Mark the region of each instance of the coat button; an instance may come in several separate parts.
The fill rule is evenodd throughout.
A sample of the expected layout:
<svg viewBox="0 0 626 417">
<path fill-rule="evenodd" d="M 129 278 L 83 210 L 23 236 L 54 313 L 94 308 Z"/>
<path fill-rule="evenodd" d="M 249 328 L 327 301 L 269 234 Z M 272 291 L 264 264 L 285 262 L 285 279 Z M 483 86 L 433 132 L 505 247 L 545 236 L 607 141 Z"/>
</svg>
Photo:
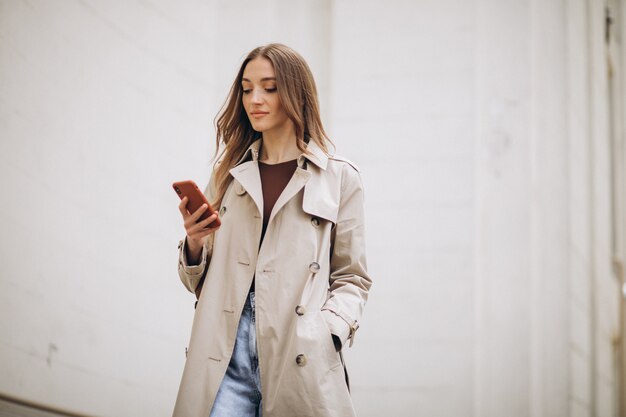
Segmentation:
<svg viewBox="0 0 626 417">
<path fill-rule="evenodd" d="M 219 214 L 221 216 L 223 216 L 226 211 L 227 210 L 225 206 L 221 207 Z"/>
<path fill-rule="evenodd" d="M 315 273 L 319 272 L 320 268 L 320 267 L 319 263 L 315 262 L 312 262 L 309 266 L 309 270 L 314 273 Z"/>
<path fill-rule="evenodd" d="M 298 354 L 296 358 L 296 364 L 299 366 L 305 366 L 307 361 L 306 356 L 303 354 Z"/>
<path fill-rule="evenodd" d="M 295 309 L 296 314 L 300 316 L 304 315 L 305 311 L 305 307 L 301 305 L 297 305 Z"/>
<path fill-rule="evenodd" d="M 318 218 L 316 217 L 312 217 L 311 222 L 313 226 L 317 228 L 319 226 L 320 222 Z"/>
</svg>

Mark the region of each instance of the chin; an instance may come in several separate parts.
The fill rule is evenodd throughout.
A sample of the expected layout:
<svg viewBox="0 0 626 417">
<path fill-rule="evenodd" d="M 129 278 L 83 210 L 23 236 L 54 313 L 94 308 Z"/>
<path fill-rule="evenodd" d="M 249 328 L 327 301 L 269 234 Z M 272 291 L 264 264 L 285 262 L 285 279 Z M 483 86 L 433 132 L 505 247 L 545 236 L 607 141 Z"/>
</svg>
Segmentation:
<svg viewBox="0 0 626 417">
<path fill-rule="evenodd" d="M 258 132 L 263 132 L 269 130 L 269 127 L 261 124 L 262 125 L 256 124 L 258 125 L 252 125 L 253 129 Z"/>
</svg>

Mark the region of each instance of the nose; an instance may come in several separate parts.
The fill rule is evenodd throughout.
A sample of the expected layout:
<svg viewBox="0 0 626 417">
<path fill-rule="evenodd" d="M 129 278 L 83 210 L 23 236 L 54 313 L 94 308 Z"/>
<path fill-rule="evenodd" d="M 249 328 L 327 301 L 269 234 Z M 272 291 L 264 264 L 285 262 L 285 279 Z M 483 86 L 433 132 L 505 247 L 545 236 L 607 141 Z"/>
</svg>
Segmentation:
<svg viewBox="0 0 626 417">
<path fill-rule="evenodd" d="M 261 92 L 257 89 L 253 89 L 251 93 L 251 99 L 252 103 L 258 104 L 262 103 L 262 101 Z"/>
</svg>

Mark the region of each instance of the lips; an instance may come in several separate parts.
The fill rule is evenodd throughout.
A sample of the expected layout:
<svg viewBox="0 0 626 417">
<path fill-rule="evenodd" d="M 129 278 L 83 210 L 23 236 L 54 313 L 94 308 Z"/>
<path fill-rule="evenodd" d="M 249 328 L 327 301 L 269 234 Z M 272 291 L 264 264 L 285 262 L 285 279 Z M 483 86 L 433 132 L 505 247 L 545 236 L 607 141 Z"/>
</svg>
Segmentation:
<svg viewBox="0 0 626 417">
<path fill-rule="evenodd" d="M 264 116 L 268 114 L 268 112 L 253 112 L 252 111 L 251 116 L 255 118 L 259 118 Z"/>
</svg>

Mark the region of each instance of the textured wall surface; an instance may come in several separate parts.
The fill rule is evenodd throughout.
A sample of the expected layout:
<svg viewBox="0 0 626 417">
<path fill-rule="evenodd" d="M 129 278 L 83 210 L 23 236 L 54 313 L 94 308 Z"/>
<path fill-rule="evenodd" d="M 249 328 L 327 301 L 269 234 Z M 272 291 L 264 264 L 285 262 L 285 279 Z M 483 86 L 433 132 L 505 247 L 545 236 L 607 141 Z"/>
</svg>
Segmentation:
<svg viewBox="0 0 626 417">
<path fill-rule="evenodd" d="M 612 221 L 611 155 L 624 166 L 626 155 L 612 147 L 608 84 L 603 1 L 395 0 L 247 1 L 70 1 L 0 0 L 0 319 L 0 393 L 97 416 L 168 416 L 173 408 L 191 326 L 194 296 L 185 291 L 176 274 L 176 246 L 183 232 L 171 181 L 189 178 L 205 185 L 214 148 L 213 121 L 248 50 L 274 40 L 292 46 L 307 59 L 316 77 L 325 125 L 339 152 L 360 166 L 365 187 L 369 268 L 375 283 L 354 346 L 346 352 L 355 407 L 359 416 L 502 417 L 616 416 L 618 392 L 614 336 L 618 333 L 619 285 L 611 268 L 614 235 L 626 236 Z M 624 2 L 612 0 L 618 23 L 624 20 Z M 614 65 L 623 81 L 626 66 Z"/>
<path fill-rule="evenodd" d="M 331 90 L 332 133 L 338 143 L 348 142 L 352 148 L 349 156 L 360 164 L 366 186 L 369 239 L 369 263 L 375 282 L 362 328 L 348 358 L 354 386 L 353 394 L 359 415 L 397 415 L 462 416 L 472 412 L 473 245 L 474 59 L 474 14 L 472 2 L 458 1 L 426 2 L 391 1 L 386 8 L 375 1 L 342 1 L 334 3 Z"/>
<path fill-rule="evenodd" d="M 103 416 L 168 415 L 174 400 L 193 314 L 193 300 L 182 290 L 176 274 L 176 246 L 182 230 L 171 181 L 189 177 L 207 181 L 211 115 L 218 104 L 215 81 L 211 58 L 216 42 L 211 7 L 199 2 L 176 6 L 143 2 L 50 2 L 2 1 L 0 8 L 0 137 L 1 217 L 0 344 L 0 391 L 52 405 Z"/>
</svg>

